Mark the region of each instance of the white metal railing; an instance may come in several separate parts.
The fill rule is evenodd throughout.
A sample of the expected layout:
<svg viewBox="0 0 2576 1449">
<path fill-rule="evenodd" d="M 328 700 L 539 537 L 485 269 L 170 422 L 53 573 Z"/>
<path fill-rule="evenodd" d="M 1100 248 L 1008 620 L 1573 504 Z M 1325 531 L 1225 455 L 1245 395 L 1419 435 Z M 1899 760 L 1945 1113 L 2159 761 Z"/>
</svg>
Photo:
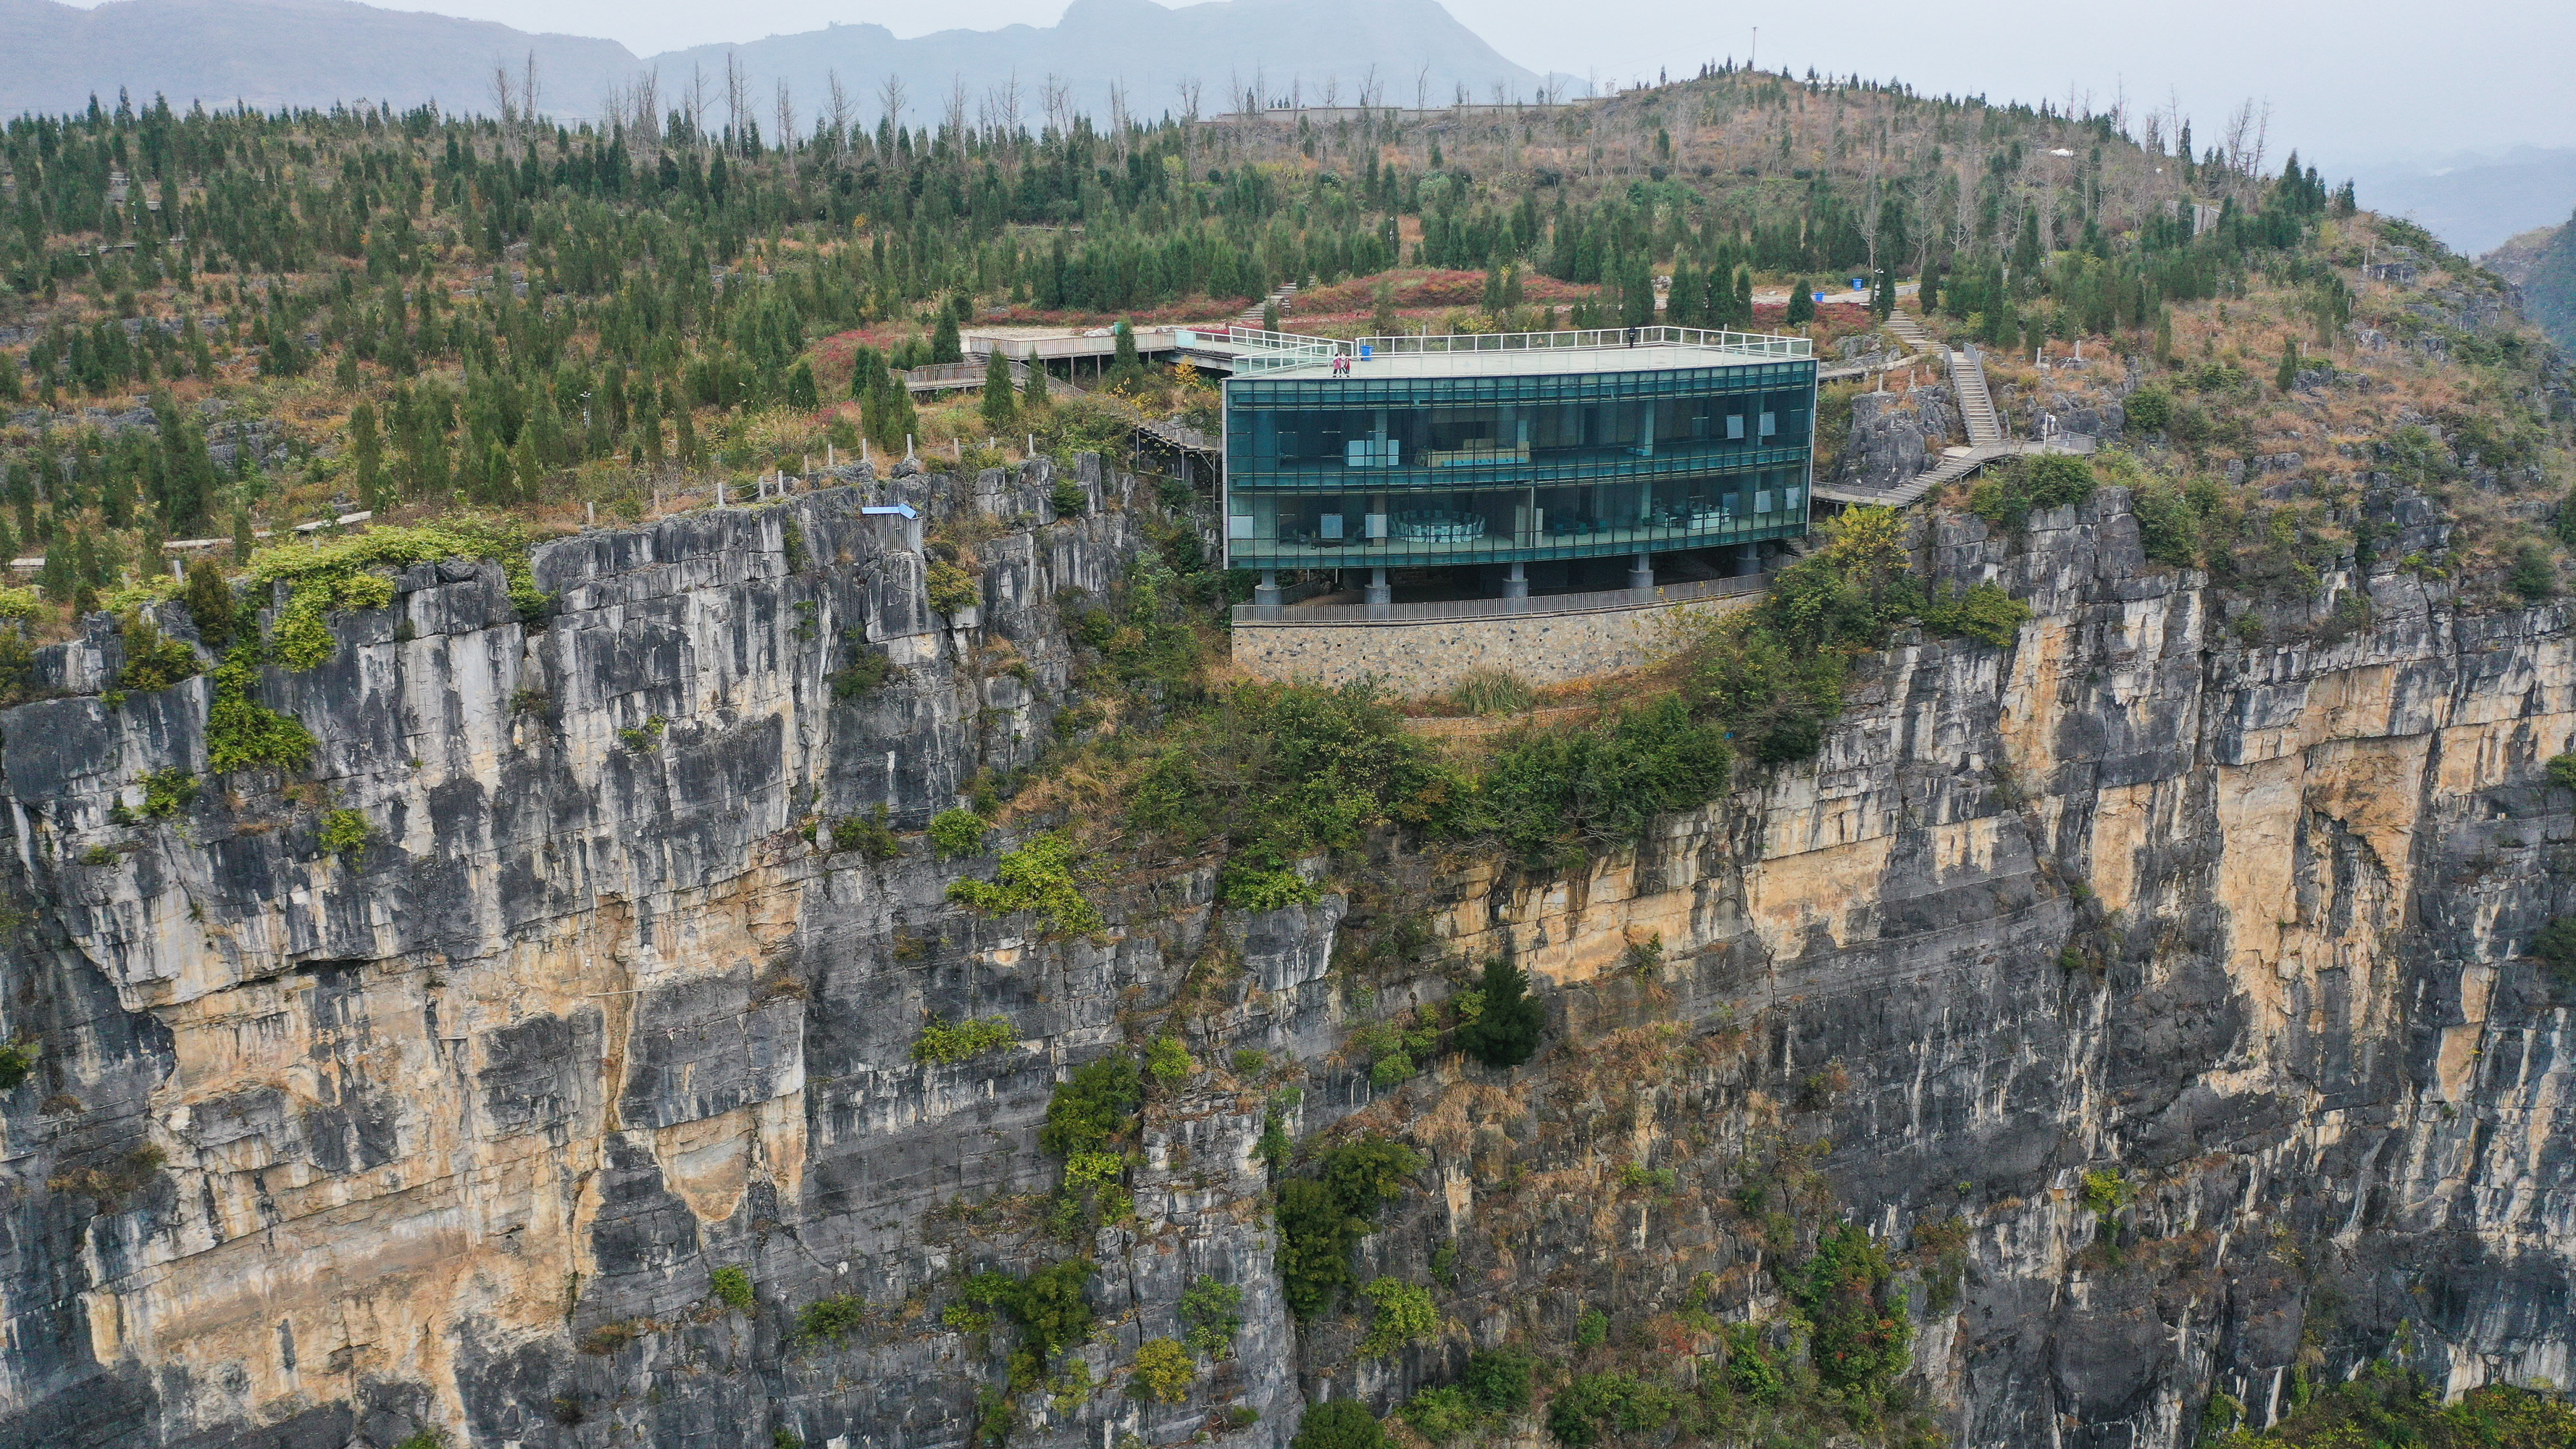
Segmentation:
<svg viewBox="0 0 2576 1449">
<path fill-rule="evenodd" d="M 1356 341 L 1378 355 L 1409 355 L 1556 350 L 1605 350 L 1644 346 L 1680 346 L 1750 355 L 1795 358 L 1812 357 L 1812 342 L 1804 338 L 1667 326 L 1520 333 L 1399 335 L 1364 337 Z"/>
<path fill-rule="evenodd" d="M 1807 338 L 1669 326 L 1539 332 L 1388 335 L 1345 340 L 1230 326 L 1222 334 L 1208 333 L 1209 340 L 1247 351 L 1239 361 L 1248 370 L 1296 366 L 1340 356 L 1358 356 L 1364 349 L 1373 357 L 1581 350 L 1604 351 L 1649 346 L 1686 347 L 1743 356 L 1797 359 L 1813 357 L 1813 345 Z"/>
<path fill-rule="evenodd" d="M 1386 625 L 1469 619 L 1514 618 L 1630 610 L 1761 593 L 1769 586 L 1769 575 L 1758 574 L 1657 586 L 1648 590 L 1612 590 L 1510 599 L 1490 598 L 1384 605 L 1240 604 L 1232 606 L 1231 619 L 1235 626 L 1294 625 Z"/>
</svg>

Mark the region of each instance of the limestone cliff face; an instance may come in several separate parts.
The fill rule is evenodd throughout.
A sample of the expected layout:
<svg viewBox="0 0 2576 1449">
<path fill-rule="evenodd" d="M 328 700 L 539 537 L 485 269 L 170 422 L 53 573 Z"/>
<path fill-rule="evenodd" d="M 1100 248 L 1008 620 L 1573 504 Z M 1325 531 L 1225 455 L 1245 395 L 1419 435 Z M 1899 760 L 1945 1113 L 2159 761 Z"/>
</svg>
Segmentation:
<svg viewBox="0 0 2576 1449">
<path fill-rule="evenodd" d="M 2336 1373 L 2410 1323 L 2414 1351 L 2452 1384 L 2567 1373 L 2576 1324 L 2576 1045 L 2524 947 L 2553 914 L 2576 914 L 2570 800 L 2540 770 L 2576 733 L 2576 658 L 2564 608 L 2469 618 L 2404 574 L 2327 579 L 2373 602 L 2366 628 L 2319 601 L 2313 643 L 2246 649 L 2196 576 L 2148 567 L 2116 491 L 2006 538 L 1962 517 L 1929 524 L 1922 556 L 1947 579 L 1996 578 L 2038 611 L 2012 648 L 1908 641 L 1871 664 L 1818 763 L 1764 777 L 1579 878 L 1535 878 L 1387 840 L 1315 907 L 1220 911 L 1204 867 L 1141 868 L 1096 887 L 1110 929 L 1071 940 L 946 904 L 945 884 L 992 862 L 830 854 L 796 827 L 884 805 L 916 829 L 976 771 L 1030 758 L 1073 664 L 1056 601 L 1110 586 L 1141 547 L 1126 480 L 1090 469 L 1108 512 L 1037 528 L 1048 476 L 893 482 L 922 507 L 989 514 L 982 611 L 952 621 L 928 612 L 914 540 L 844 492 L 577 537 L 537 555 L 558 612 L 525 627 L 493 569 L 415 569 L 391 609 L 340 618 L 333 662 L 266 686 L 322 743 L 296 779 L 225 778 L 178 815 L 120 825 L 109 811 L 146 770 L 202 767 L 203 679 L 154 697 L 53 699 L 1 715 L 19 924 L 0 1012 L 46 1054 L 0 1105 L 6 1160 L 0 1444 L 389 1445 L 428 1425 L 471 1445 L 909 1445 L 964 1445 L 1004 1347 L 941 1322 L 961 1273 L 1049 1257 L 1032 1198 L 1056 1177 L 1034 1130 L 1060 1075 L 1179 1016 L 1204 1072 L 1151 1109 L 1134 1223 L 1098 1233 L 1091 1396 L 1023 1394 L 1014 1444 L 1285 1444 L 1306 1401 L 1359 1394 L 1383 1409 L 1508 1332 L 1559 1350 L 1587 1303 L 1641 1324 L 1705 1282 L 1721 1317 L 1772 1312 L 1773 1208 L 1844 1213 L 1899 1242 L 1956 1214 L 1969 1228 L 1955 1303 L 1931 1254 L 1916 1271 L 1917 1373 L 1959 1444 L 2187 1445 L 2213 1386 L 2267 1413 L 2299 1372 Z M 1358 1322 L 1285 1316 L 1264 1204 L 1264 1086 L 1221 1069 L 1250 1047 L 1302 1066 L 1301 1134 L 1355 1120 L 1414 1140 L 1429 1166 L 1362 1249 L 1364 1271 L 1439 1283 L 1449 1342 L 1361 1360 Z M 1449 992 L 1461 963 L 1508 950 L 1550 986 L 1550 1047 L 1511 1074 L 1448 1065 L 1373 1088 L 1350 1028 Z M 1122 1372 L 1202 1274 L 1245 1289 L 1239 1349 L 1172 1405 L 1128 1394 Z M 909 1059 L 924 1013 L 1010 1017 L 1017 1047 L 950 1066 Z M 791 1340 L 795 1309 L 836 1293 L 866 1301 L 866 1323 L 836 1343 Z M 903 668 L 860 700 L 833 697 L 853 630 Z M 2139 1189 L 2111 1248 L 2081 1179 L 2115 1167 Z M 376 834 L 346 858 L 320 850 L 320 812 L 357 809 Z M 108 635 L 52 662 L 69 688 L 106 677 Z M 725 1311 L 710 1275 L 738 1265 L 757 1286 L 753 1312 Z M 1432 949 L 1380 950 L 1409 921 L 1429 926 Z"/>
</svg>

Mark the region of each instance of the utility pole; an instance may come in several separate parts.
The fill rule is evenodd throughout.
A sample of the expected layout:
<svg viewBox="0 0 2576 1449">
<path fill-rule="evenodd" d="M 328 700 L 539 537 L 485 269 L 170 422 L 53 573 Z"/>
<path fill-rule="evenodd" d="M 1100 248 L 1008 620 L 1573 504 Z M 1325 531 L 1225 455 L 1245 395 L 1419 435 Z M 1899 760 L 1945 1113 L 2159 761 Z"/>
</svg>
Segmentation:
<svg viewBox="0 0 2576 1449">
<path fill-rule="evenodd" d="M 1748 52 L 1748 74 L 1758 69 L 1758 40 L 1759 26 L 1752 27 L 1752 36 L 1751 45 Z"/>
</svg>

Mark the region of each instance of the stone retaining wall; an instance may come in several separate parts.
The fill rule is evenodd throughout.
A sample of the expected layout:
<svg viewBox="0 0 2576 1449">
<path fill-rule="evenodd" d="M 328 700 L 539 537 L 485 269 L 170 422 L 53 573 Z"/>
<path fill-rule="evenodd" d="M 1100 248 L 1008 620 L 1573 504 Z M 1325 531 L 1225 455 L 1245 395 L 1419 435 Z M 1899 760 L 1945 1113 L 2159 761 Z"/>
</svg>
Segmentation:
<svg viewBox="0 0 2576 1449">
<path fill-rule="evenodd" d="M 1232 631 L 1232 660 L 1255 679 L 1339 685 L 1377 676 L 1408 696 L 1441 692 L 1479 671 L 1504 670 L 1532 684 L 1550 684 L 1641 667 L 1674 648 L 1689 619 L 1714 617 L 1759 601 L 1757 593 L 1564 613 L 1496 618 L 1411 621 L 1238 622 Z"/>
</svg>

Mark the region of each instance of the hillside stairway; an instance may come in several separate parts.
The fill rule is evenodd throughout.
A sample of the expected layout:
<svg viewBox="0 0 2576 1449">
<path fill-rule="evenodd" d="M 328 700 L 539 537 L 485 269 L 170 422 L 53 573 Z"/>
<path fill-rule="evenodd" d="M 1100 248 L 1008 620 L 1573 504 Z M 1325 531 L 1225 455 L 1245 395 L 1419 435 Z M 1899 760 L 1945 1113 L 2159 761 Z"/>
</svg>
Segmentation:
<svg viewBox="0 0 2576 1449">
<path fill-rule="evenodd" d="M 2089 441 L 2074 448 L 2042 443 L 2008 441 L 1992 398 L 1979 353 L 1974 349 L 1943 348 L 1949 376 L 1967 431 L 1969 446 L 1946 454 L 1923 471 L 1890 487 L 1879 489 L 1825 484 L 1813 489 L 1818 501 L 1851 505 L 1893 507 L 1911 504 L 1951 483 L 1964 479 L 1995 460 L 2019 454 L 2052 451 L 2090 451 Z M 1885 329 L 1909 346 L 1927 350 L 1935 345 L 1916 319 L 1900 311 L 1890 317 Z"/>
<path fill-rule="evenodd" d="M 1972 347 L 1963 352 L 1957 349 L 1946 349 L 1950 377 L 1962 414 L 1971 448 L 1999 445 L 2004 442 L 2004 433 L 1987 384 L 1980 354 Z"/>
<path fill-rule="evenodd" d="M 1283 317 L 1290 309 L 1299 284 L 1291 281 L 1283 284 L 1262 301 L 1254 304 L 1232 319 L 1230 325 L 1237 327 L 1256 330 L 1264 328 L 1264 311 L 1274 303 Z"/>
</svg>

